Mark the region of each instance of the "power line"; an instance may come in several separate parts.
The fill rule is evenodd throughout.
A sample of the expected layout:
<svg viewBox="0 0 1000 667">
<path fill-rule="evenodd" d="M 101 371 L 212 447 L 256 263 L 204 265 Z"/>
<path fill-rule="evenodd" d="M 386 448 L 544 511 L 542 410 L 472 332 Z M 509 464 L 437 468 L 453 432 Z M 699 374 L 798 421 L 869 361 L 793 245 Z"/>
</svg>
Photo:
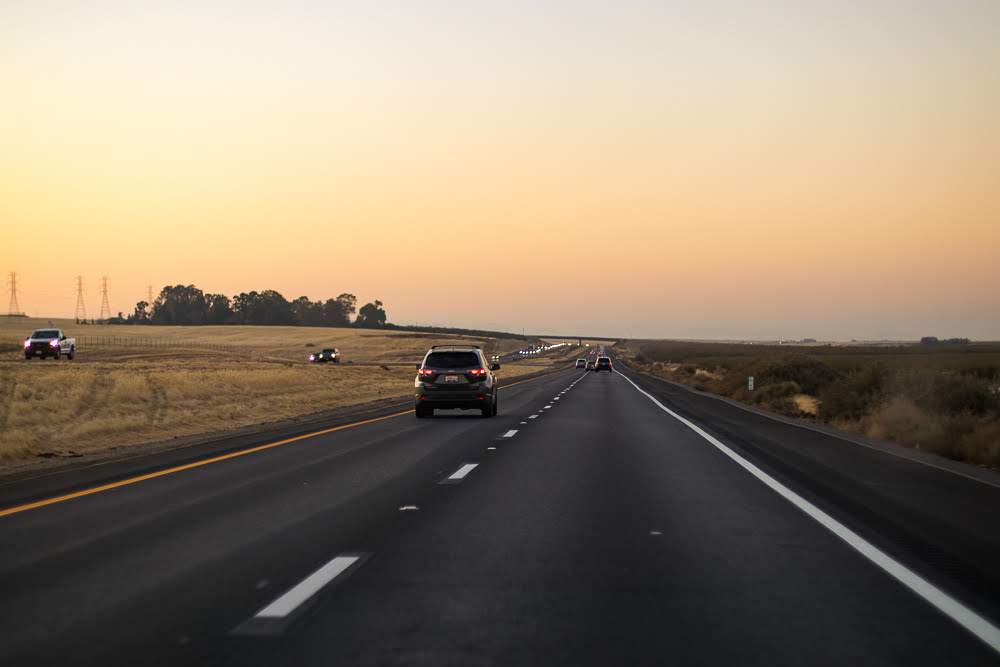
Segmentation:
<svg viewBox="0 0 1000 667">
<path fill-rule="evenodd" d="M 86 320 L 86 311 L 84 297 L 83 276 L 76 276 L 77 290 L 77 300 L 75 314 L 75 318 L 78 323 Z"/>
<path fill-rule="evenodd" d="M 108 289 L 107 284 L 108 280 L 107 276 L 103 276 L 101 280 L 102 292 L 102 298 L 99 317 L 99 321 L 105 321 L 111 318 L 111 311 L 108 296 Z"/>
<path fill-rule="evenodd" d="M 10 297 L 7 316 L 23 316 L 24 314 L 20 309 L 17 294 L 17 273 L 12 270 L 9 274 L 8 280 L 10 291 Z"/>
</svg>

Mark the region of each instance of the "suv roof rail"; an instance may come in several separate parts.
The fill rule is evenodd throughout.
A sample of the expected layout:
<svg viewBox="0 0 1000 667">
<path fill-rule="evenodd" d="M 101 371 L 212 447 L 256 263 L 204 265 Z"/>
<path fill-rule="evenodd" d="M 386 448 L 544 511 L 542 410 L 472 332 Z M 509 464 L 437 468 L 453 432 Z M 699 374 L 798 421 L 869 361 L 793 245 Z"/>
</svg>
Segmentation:
<svg viewBox="0 0 1000 667">
<path fill-rule="evenodd" d="M 481 349 L 479 345 L 461 344 L 442 344 L 440 345 L 432 345 L 430 349 L 442 348 L 447 347 L 468 348 Z"/>
</svg>

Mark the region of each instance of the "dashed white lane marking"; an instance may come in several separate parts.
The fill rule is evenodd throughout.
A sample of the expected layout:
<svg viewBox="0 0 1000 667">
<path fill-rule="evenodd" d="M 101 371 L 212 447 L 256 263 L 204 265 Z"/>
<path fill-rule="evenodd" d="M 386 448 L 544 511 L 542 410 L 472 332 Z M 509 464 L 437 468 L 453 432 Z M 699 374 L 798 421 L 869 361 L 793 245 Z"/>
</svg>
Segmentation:
<svg viewBox="0 0 1000 667">
<path fill-rule="evenodd" d="M 256 613 L 254 618 L 261 619 L 283 619 L 293 612 L 302 604 L 360 560 L 360 555 L 341 555 L 334 558 L 268 605 Z"/>
<path fill-rule="evenodd" d="M 534 414 L 529 416 L 529 419 L 535 419 L 539 416 L 538 414 Z"/>
<path fill-rule="evenodd" d="M 550 409 L 553 406 L 550 404 L 543 407 L 544 410 Z"/>
<path fill-rule="evenodd" d="M 506 431 L 506 433 L 501 437 L 506 438 L 510 438 L 517 434 L 519 430 L 513 429 Z"/>
<path fill-rule="evenodd" d="M 521 421 L 520 424 L 522 425 L 526 425 L 527 423 L 527 421 Z"/>
<path fill-rule="evenodd" d="M 763 483 L 843 541 L 871 562 L 1000 654 L 1000 629 L 988 620 L 902 564 L 807 500 L 784 485 L 694 423 L 666 407 L 652 395 L 642 389 L 628 377 L 620 374 L 640 393 L 644 395 L 662 410 L 692 430 Z"/>
<path fill-rule="evenodd" d="M 441 481 L 440 484 L 455 484 L 461 482 L 472 470 L 478 466 L 479 464 L 471 463 L 464 464 L 448 477 Z"/>
</svg>

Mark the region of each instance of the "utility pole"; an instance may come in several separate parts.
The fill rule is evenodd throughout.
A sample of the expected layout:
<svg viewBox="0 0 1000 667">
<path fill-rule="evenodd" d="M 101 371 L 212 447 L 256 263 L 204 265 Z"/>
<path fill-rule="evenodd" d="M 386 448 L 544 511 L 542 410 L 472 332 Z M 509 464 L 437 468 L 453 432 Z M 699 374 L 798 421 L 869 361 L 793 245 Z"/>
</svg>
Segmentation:
<svg viewBox="0 0 1000 667">
<path fill-rule="evenodd" d="M 111 316 L 108 295 L 107 283 L 108 279 L 107 276 L 103 276 L 101 280 L 102 290 L 102 300 L 100 309 L 99 320 L 104 321 L 108 320 Z"/>
<path fill-rule="evenodd" d="M 86 321 L 86 312 L 84 298 L 83 277 L 78 275 L 76 278 L 77 286 L 77 300 L 75 314 L 75 319 L 78 324 Z"/>
<path fill-rule="evenodd" d="M 8 317 L 12 317 L 23 316 L 19 306 L 17 294 L 17 272 L 11 271 L 8 279 L 10 291 L 10 297 L 8 309 Z"/>
</svg>

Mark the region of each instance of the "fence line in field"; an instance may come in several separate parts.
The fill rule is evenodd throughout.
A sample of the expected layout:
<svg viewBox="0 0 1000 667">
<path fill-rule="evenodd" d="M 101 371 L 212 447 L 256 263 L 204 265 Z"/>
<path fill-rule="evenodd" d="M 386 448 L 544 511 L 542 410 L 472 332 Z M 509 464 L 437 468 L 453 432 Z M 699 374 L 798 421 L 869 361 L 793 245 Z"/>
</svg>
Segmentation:
<svg viewBox="0 0 1000 667">
<path fill-rule="evenodd" d="M 75 337 L 77 351 L 98 348 L 157 349 L 192 349 L 244 354 L 252 353 L 252 349 L 231 344 L 184 340 L 173 337 L 166 337 L 131 335 L 92 335 L 86 334 Z M 20 349 L 23 344 L 23 339 L 18 338 L 0 342 L 0 349 L 10 351 Z"/>
</svg>

